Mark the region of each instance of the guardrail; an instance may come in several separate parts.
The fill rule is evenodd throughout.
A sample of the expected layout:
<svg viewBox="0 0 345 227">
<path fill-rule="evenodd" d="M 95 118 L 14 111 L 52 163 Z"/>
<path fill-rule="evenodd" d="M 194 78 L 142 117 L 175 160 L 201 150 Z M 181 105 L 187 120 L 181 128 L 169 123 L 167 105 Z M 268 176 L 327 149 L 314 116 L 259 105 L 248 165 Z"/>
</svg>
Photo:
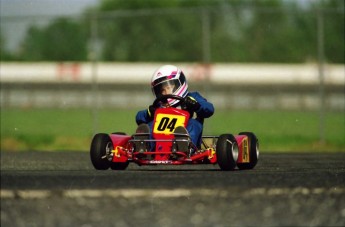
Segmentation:
<svg viewBox="0 0 345 227">
<path fill-rule="evenodd" d="M 125 108 L 145 108 L 152 103 L 154 98 L 148 85 L 138 84 L 119 84 L 101 83 L 97 85 L 97 91 L 91 84 L 79 83 L 1 83 L 0 100 L 0 104 L 1 108 Z M 190 83 L 190 90 L 198 91 L 215 105 L 218 109 L 222 108 L 231 109 L 245 109 L 249 110 L 254 109 L 279 110 L 319 110 L 321 104 L 319 95 L 318 86 L 312 85 L 292 85 L 252 84 L 216 84 L 198 83 Z M 324 90 L 325 98 L 325 108 L 329 111 L 345 111 L 344 85 L 327 85 Z"/>
</svg>

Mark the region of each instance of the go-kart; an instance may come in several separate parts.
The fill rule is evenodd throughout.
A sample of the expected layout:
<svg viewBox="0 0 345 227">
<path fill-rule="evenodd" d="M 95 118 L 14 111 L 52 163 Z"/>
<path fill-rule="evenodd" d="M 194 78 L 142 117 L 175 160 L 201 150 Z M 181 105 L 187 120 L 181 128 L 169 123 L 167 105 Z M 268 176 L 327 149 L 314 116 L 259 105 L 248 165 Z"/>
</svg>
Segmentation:
<svg viewBox="0 0 345 227">
<path fill-rule="evenodd" d="M 137 132 L 132 135 L 126 135 L 126 133 L 120 132 L 108 134 L 104 133 L 98 133 L 93 138 L 90 149 L 90 155 L 91 161 L 95 169 L 100 170 L 106 170 L 110 168 L 114 170 L 125 170 L 131 162 L 141 165 L 172 165 L 195 164 L 218 164 L 221 170 L 233 170 L 237 168 L 241 170 L 248 169 L 252 169 L 256 166 L 259 155 L 259 147 L 258 140 L 254 133 L 250 132 L 242 132 L 237 135 L 227 134 L 223 134 L 219 136 L 202 136 L 202 143 L 200 148 L 192 143 L 188 134 L 180 135 L 173 130 L 179 126 L 186 127 L 190 117 L 189 111 L 172 107 L 156 108 L 154 119 L 152 132 L 145 133 Z M 157 107 L 160 106 L 163 101 L 165 104 L 168 99 L 178 99 L 183 105 L 184 99 L 178 96 L 172 95 L 162 95 L 156 99 L 152 104 Z M 188 143 L 188 149 L 183 151 L 178 148 L 177 144 L 183 142 Z"/>
</svg>

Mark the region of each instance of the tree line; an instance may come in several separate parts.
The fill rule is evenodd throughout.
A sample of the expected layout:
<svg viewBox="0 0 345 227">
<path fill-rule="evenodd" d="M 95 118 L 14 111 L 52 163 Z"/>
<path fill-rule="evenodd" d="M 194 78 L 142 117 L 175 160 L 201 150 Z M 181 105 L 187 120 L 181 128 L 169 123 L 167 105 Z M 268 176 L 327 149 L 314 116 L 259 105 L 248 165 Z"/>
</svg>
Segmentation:
<svg viewBox="0 0 345 227">
<path fill-rule="evenodd" d="M 28 29 L 27 33 L 18 51 L 14 53 L 6 52 L 3 47 L 6 40 L 0 37 L 1 61 L 87 61 L 91 59 L 96 49 L 98 61 L 145 62 L 260 62 L 299 63 L 317 61 L 318 55 L 317 49 L 318 43 L 318 26 L 321 18 L 323 25 L 324 52 L 326 61 L 332 63 L 344 63 L 344 1 L 329 0 L 325 1 L 312 1 L 303 6 L 296 1 L 287 1 L 269 0 L 265 1 L 205 0 L 194 1 L 180 0 L 150 0 L 142 1 L 102 0 L 97 7 L 88 9 L 80 18 L 57 18 L 44 27 L 32 26 Z"/>
</svg>

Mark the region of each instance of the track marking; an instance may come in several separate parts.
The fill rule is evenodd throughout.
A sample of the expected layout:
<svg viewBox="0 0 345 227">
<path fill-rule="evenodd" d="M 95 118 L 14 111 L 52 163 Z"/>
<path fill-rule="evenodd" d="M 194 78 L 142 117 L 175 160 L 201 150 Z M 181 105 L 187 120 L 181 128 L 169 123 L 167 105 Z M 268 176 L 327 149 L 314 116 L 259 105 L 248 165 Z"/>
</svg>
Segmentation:
<svg viewBox="0 0 345 227">
<path fill-rule="evenodd" d="M 241 190 L 237 188 L 223 189 L 165 189 L 161 190 L 149 189 L 112 189 L 100 190 L 96 189 L 68 190 L 64 190 L 60 191 L 56 190 L 11 190 L 1 189 L 1 199 L 44 199 L 54 197 L 73 198 L 95 198 L 108 197 L 117 198 L 121 197 L 128 198 L 139 198 L 143 197 L 164 198 L 177 198 L 195 196 L 200 196 L 227 197 L 239 193 L 244 197 L 267 196 L 296 195 L 312 195 L 331 194 L 336 195 L 345 194 L 345 187 L 323 188 L 312 188 L 299 187 L 295 188 L 256 188 L 245 190 Z"/>
</svg>

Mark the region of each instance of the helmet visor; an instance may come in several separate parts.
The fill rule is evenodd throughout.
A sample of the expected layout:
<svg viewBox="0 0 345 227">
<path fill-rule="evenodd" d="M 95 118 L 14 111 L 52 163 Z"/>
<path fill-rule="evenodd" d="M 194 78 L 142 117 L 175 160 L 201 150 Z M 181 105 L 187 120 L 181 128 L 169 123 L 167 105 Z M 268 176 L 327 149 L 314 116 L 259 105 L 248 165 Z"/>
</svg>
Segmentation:
<svg viewBox="0 0 345 227">
<path fill-rule="evenodd" d="M 153 86 L 153 91 L 156 97 L 161 96 L 159 95 L 164 95 L 173 94 L 181 85 L 179 80 L 178 79 L 175 79 L 171 80 L 166 80 L 156 84 L 156 85 Z"/>
</svg>

